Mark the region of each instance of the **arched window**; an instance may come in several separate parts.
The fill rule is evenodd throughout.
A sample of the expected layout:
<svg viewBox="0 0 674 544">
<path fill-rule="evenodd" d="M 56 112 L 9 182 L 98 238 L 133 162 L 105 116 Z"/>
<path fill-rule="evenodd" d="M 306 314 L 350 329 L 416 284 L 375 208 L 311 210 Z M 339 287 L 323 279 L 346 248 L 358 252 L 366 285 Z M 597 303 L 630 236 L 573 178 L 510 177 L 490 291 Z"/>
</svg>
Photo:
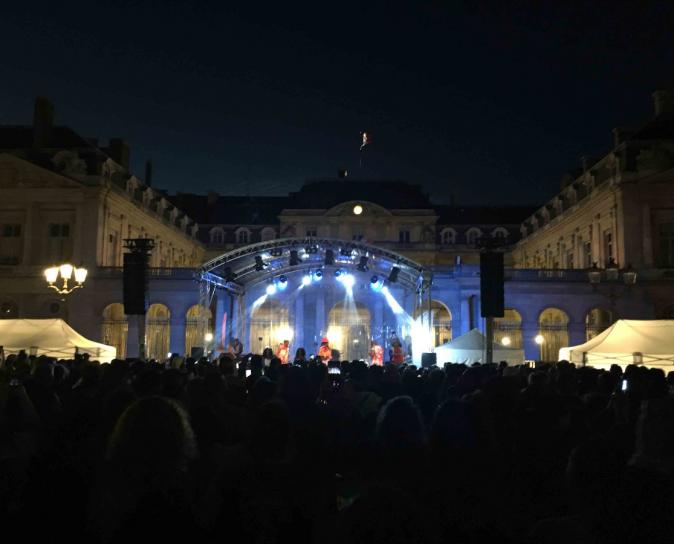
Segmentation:
<svg viewBox="0 0 674 544">
<path fill-rule="evenodd" d="M 110 345 L 115 347 L 117 351 L 116 357 L 123 360 L 126 356 L 126 352 L 128 329 L 128 322 L 125 314 L 123 305 L 120 303 L 114 303 L 105 307 L 102 314 L 103 319 L 102 326 L 102 340 L 104 344 Z"/>
<path fill-rule="evenodd" d="M 586 328 L 586 340 L 590 340 L 601 333 L 616 321 L 616 315 L 610 310 L 599 308 L 591 309 L 586 316 L 585 322 Z"/>
<path fill-rule="evenodd" d="M 492 232 L 491 234 L 492 238 L 500 238 L 504 239 L 508 237 L 509 233 L 508 230 L 503 227 L 496 227 Z"/>
<path fill-rule="evenodd" d="M 274 229 L 270 227 L 266 227 L 262 229 L 261 234 L 261 240 L 263 241 L 267 241 L 272 240 L 276 238 L 276 234 L 275 229 Z"/>
<path fill-rule="evenodd" d="M 15 302 L 11 301 L 5 301 L 0 304 L 0 319 L 13 319 L 18 318 L 18 306 Z"/>
<path fill-rule="evenodd" d="M 494 318 L 494 342 L 498 345 L 503 345 L 511 348 L 522 349 L 523 345 L 522 328 L 522 319 L 520 313 L 514 309 L 505 309 L 503 318 Z"/>
<path fill-rule="evenodd" d="M 367 359 L 369 355 L 371 335 L 371 323 L 370 312 L 363 304 L 351 302 L 347 304 L 343 301 L 337 303 L 330 311 L 328 317 L 328 326 L 327 335 L 332 349 L 339 351 L 341 359 Z"/>
<path fill-rule="evenodd" d="M 146 318 L 146 357 L 160 361 L 166 360 L 170 345 L 170 311 L 168 307 L 163 304 L 156 303 L 149 306 Z"/>
<path fill-rule="evenodd" d="M 241 228 L 236 230 L 236 236 L 237 244 L 248 244 L 250 241 L 250 231 L 245 228 Z"/>
<path fill-rule="evenodd" d="M 263 303 L 252 311 L 250 322 L 250 350 L 257 353 L 262 353 L 265 347 L 271 347 L 275 352 L 279 344 L 285 340 L 292 341 L 293 332 L 289 324 L 289 319 L 288 308 L 283 306 L 276 300 L 268 299 Z"/>
<path fill-rule="evenodd" d="M 215 227 L 210 230 L 210 243 L 217 245 L 222 245 L 224 242 L 224 230 L 219 227 Z"/>
<path fill-rule="evenodd" d="M 188 356 L 192 353 L 192 348 L 198 348 L 205 346 L 205 335 L 210 332 L 212 334 L 214 333 L 213 326 L 213 316 L 210 309 L 197 304 L 190 307 L 186 314 L 185 341 L 185 351 Z"/>
<path fill-rule="evenodd" d="M 431 300 L 431 323 L 433 331 L 433 345 L 437 347 L 452 340 L 452 316 L 451 312 L 445 304 L 436 300 Z M 427 318 L 428 314 L 427 307 L 418 309 L 415 313 L 415 319 L 418 319 L 423 310 L 423 324 L 427 323 Z"/>
<path fill-rule="evenodd" d="M 568 332 L 568 325 L 569 319 L 567 314 L 563 311 L 557 308 L 547 308 L 539 315 L 539 328 L 542 339 L 540 346 L 540 360 L 549 362 L 558 361 L 559 349 L 563 347 L 568 347 L 569 343 Z"/>
<path fill-rule="evenodd" d="M 444 245 L 451 245 L 455 243 L 456 239 L 456 231 L 450 228 L 442 229 L 441 236 L 441 243 Z"/>
<path fill-rule="evenodd" d="M 478 228 L 474 227 L 469 229 L 466 233 L 466 243 L 469 245 L 475 245 L 482 236 L 482 231 Z"/>
</svg>

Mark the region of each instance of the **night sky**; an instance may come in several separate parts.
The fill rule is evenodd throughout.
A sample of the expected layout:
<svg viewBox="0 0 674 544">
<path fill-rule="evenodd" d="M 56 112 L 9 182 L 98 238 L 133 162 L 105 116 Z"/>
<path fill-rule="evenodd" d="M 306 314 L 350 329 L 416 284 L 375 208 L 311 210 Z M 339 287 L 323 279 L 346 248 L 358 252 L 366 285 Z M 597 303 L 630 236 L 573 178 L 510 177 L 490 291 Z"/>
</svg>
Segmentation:
<svg viewBox="0 0 674 544">
<path fill-rule="evenodd" d="M 448 202 L 452 194 L 463 204 L 539 204 L 554 194 L 564 173 L 579 166 L 581 155 L 600 155 L 610 148 L 612 127 L 648 120 L 652 113 L 651 91 L 674 86 L 674 2 L 427 2 L 392 8 L 395 2 L 315 2 L 303 5 L 279 2 L 271 9 L 263 3 L 115 1 L 3 4 L 0 19 L 1 73 L 0 124 L 30 124 L 34 96 L 46 95 L 55 103 L 57 124 L 67 124 L 84 136 L 123 137 L 131 144 L 133 171 L 142 178 L 145 159 L 154 160 L 154 185 L 173 191 L 218 191 L 224 194 L 287 194 L 309 178 L 334 176 L 339 168 L 348 168 L 351 177 L 394 178 L 421 183 L 437 202 Z M 363 168 L 359 169 L 360 131 L 369 130 L 374 137 Z"/>
</svg>

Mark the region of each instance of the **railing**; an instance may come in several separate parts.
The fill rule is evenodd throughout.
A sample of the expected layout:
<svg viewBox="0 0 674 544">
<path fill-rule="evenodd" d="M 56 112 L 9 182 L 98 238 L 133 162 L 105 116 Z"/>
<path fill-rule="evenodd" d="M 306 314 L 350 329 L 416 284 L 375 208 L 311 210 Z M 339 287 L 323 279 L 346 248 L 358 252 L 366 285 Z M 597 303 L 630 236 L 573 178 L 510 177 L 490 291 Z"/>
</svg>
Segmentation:
<svg viewBox="0 0 674 544">
<path fill-rule="evenodd" d="M 151 267 L 147 269 L 149 278 L 155 278 L 190 279 L 194 277 L 195 272 L 195 268 L 190 267 L 186 268 Z M 110 278 L 121 277 L 123 273 L 123 267 L 98 267 L 93 272 L 93 276 L 96 278 Z"/>
</svg>

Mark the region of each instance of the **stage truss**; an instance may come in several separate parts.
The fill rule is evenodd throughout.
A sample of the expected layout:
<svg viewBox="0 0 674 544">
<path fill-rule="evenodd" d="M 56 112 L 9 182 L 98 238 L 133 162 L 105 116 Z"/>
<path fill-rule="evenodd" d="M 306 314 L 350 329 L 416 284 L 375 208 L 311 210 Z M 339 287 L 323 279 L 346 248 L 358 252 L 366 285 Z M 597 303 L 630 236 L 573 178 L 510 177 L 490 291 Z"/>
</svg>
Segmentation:
<svg viewBox="0 0 674 544">
<path fill-rule="evenodd" d="M 217 289 L 224 289 L 241 301 L 247 290 L 262 282 L 270 282 L 283 275 L 321 270 L 327 275 L 340 268 L 354 274 L 377 275 L 387 284 L 392 268 L 397 267 L 399 271 L 395 284 L 415 293 L 415 310 L 426 308 L 426 304 L 430 310 L 432 274 L 428 268 L 400 254 L 381 247 L 358 242 L 329 238 L 304 237 L 275 239 L 245 246 L 223 254 L 203 264 L 195 275 L 200 284 L 200 304 L 208 309 Z M 358 270 L 362 257 L 367 257 L 367 270 Z M 326 252 L 332 251 L 334 263 L 326 265 Z M 208 330 L 206 311 L 199 332 Z M 290 265 L 292 251 L 296 253 L 297 263 Z M 429 316 L 427 326 L 433 327 Z"/>
</svg>

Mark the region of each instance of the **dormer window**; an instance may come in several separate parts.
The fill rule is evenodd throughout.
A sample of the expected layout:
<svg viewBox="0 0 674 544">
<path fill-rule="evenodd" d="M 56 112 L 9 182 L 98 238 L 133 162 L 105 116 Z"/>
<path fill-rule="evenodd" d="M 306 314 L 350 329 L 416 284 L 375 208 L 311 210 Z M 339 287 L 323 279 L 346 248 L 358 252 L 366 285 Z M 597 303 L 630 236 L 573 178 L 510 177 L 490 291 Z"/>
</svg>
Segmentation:
<svg viewBox="0 0 674 544">
<path fill-rule="evenodd" d="M 455 243 L 456 239 L 456 230 L 449 228 L 445 228 L 441 233 L 441 243 L 444 245 L 451 245 Z"/>
<path fill-rule="evenodd" d="M 219 227 L 216 227 L 210 230 L 210 243 L 216 245 L 220 245 L 224 244 L 224 233 L 223 229 Z"/>
<path fill-rule="evenodd" d="M 235 232 L 237 244 L 244 245 L 250 243 L 250 239 L 251 235 L 250 231 L 246 228 L 240 228 Z"/>
<path fill-rule="evenodd" d="M 466 243 L 469 245 L 475 245 L 480 238 L 482 237 L 483 233 L 479 228 L 474 227 L 469 229 L 466 233 Z"/>
</svg>

